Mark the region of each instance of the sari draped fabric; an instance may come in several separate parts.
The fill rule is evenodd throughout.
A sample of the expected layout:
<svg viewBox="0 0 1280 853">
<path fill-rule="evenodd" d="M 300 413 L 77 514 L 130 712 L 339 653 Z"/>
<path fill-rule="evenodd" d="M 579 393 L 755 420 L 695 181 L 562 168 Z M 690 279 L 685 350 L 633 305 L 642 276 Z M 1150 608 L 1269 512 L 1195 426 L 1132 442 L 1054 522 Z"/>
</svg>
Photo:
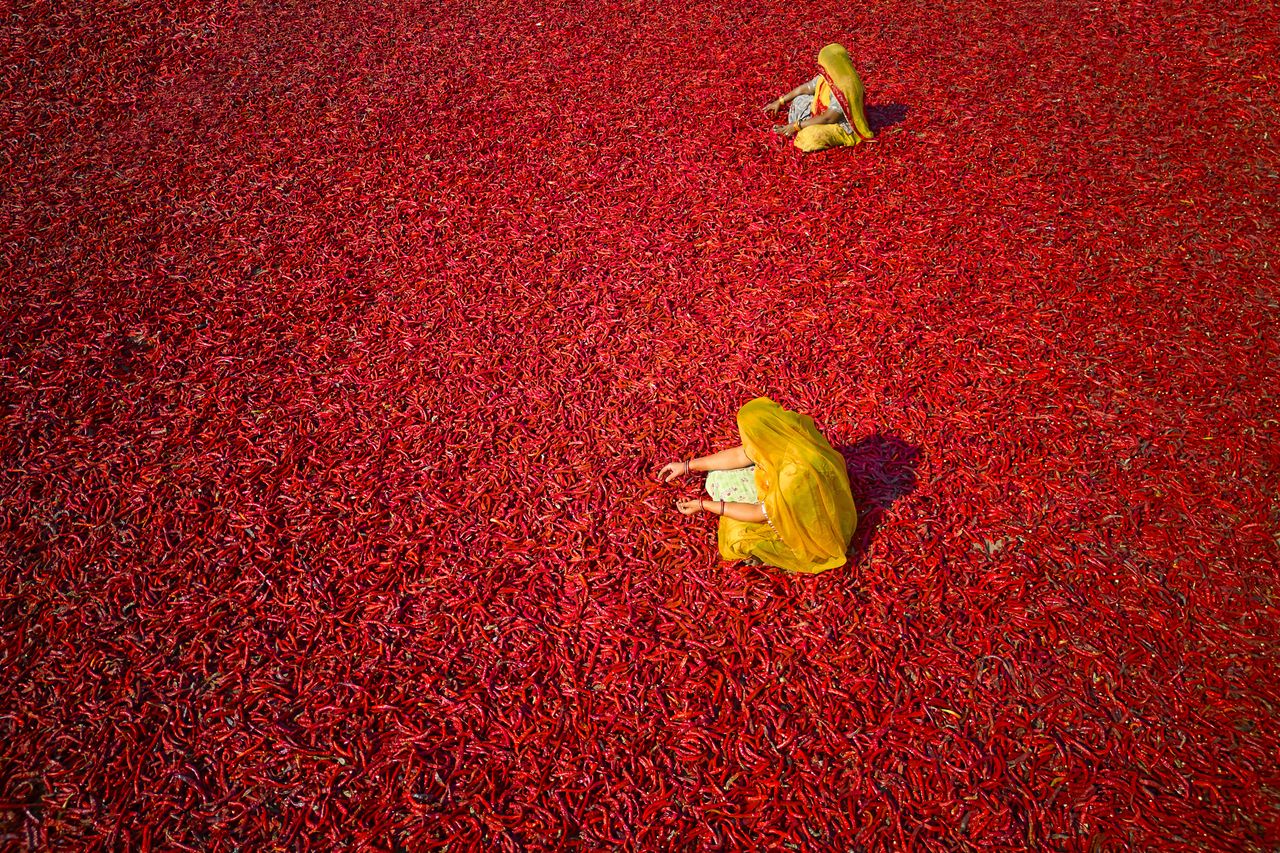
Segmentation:
<svg viewBox="0 0 1280 853">
<path fill-rule="evenodd" d="M 828 80 L 825 75 L 819 78 L 810 112 L 814 116 L 822 114 L 830 107 L 833 100 L 839 103 L 839 99 L 833 98 L 833 91 L 829 80 Z"/>
<path fill-rule="evenodd" d="M 845 48 L 838 44 L 829 44 L 820 51 L 818 58 L 823 80 L 815 94 L 814 115 L 825 110 L 831 101 L 821 98 L 828 93 L 839 103 L 854 133 L 850 133 L 838 125 L 814 125 L 803 129 L 795 136 L 794 143 L 801 151 L 812 152 L 840 146 L 851 146 L 874 137 L 865 114 L 865 93 L 863 85 Z M 823 107 L 818 109 L 820 99 Z"/>
<path fill-rule="evenodd" d="M 756 487 L 769 521 L 762 523 L 740 522 L 723 516 L 719 523 L 718 539 L 721 555 L 730 560 L 743 560 L 753 556 L 770 565 L 796 572 L 815 574 L 844 564 L 857 520 L 844 460 L 815 428 L 811 418 L 785 409 L 764 396 L 743 405 L 738 414 L 740 436 L 747 455 L 756 465 Z"/>
</svg>

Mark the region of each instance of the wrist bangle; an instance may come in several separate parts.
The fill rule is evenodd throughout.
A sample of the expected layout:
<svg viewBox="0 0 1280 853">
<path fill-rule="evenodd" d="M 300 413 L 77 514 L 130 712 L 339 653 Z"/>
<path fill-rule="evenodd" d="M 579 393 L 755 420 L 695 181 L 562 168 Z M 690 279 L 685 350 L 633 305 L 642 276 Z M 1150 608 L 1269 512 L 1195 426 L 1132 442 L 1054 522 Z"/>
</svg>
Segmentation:
<svg viewBox="0 0 1280 853">
<path fill-rule="evenodd" d="M 691 458 L 685 461 L 685 469 L 684 474 L 686 475 L 690 473 L 691 465 Z"/>
<path fill-rule="evenodd" d="M 801 121 L 795 121 L 795 129 L 797 134 L 803 129 Z"/>
<path fill-rule="evenodd" d="M 703 501 L 703 500 L 700 496 L 699 501 L 700 510 L 706 512 L 705 507 Z"/>
<path fill-rule="evenodd" d="M 720 507 L 720 513 L 719 513 L 722 517 L 725 513 L 725 501 L 721 500 L 723 501 L 720 501 L 721 506 Z"/>
</svg>

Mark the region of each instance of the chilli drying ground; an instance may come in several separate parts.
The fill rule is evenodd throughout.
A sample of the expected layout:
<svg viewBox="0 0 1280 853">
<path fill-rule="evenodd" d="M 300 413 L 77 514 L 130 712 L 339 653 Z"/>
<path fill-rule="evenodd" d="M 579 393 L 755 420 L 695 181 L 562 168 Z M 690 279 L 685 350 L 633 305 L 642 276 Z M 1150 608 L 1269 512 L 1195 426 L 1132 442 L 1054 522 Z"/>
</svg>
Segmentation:
<svg viewBox="0 0 1280 853">
<path fill-rule="evenodd" d="M 1275 3 L 892 0 L 873 6 L 786 2 L 227 2 L 23 0 L 5 13 L 0 291 L 0 613 L 0 846 L 39 849 L 799 849 L 1270 849 L 1280 838 L 1278 528 L 1278 43 Z M 719 563 L 708 519 L 682 520 L 652 475 L 660 463 L 733 441 L 735 407 L 759 393 L 811 414 L 848 460 L 863 520 L 852 565 L 812 579 Z M 810 76 L 827 40 L 848 45 L 868 87 L 875 143 L 805 159 L 769 135 L 759 105 Z"/>
</svg>

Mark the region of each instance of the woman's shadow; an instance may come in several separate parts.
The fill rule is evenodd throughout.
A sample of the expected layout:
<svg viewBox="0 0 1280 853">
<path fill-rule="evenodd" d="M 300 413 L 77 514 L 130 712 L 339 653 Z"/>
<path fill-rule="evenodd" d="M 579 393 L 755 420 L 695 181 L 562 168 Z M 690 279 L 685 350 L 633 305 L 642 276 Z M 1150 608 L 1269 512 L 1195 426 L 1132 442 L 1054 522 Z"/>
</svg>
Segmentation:
<svg viewBox="0 0 1280 853">
<path fill-rule="evenodd" d="M 859 518 L 850 552 L 856 562 L 867 550 L 878 527 L 894 501 L 912 492 L 917 484 L 916 470 L 922 457 L 921 449 L 891 435 L 876 434 L 836 449 L 845 457 L 852 492 L 859 514 Z"/>
<path fill-rule="evenodd" d="M 881 105 L 870 105 L 866 107 L 866 113 L 869 126 L 873 133 L 878 134 L 887 128 L 904 122 L 909 110 L 906 105 L 894 103 Z"/>
</svg>

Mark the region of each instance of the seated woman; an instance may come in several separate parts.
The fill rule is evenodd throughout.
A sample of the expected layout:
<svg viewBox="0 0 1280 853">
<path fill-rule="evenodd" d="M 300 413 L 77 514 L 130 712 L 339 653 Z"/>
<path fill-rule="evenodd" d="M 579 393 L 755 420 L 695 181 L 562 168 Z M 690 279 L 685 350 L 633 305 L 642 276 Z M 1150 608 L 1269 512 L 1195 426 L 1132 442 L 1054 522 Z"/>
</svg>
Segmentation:
<svg viewBox="0 0 1280 853">
<path fill-rule="evenodd" d="M 718 539 L 720 553 L 725 559 L 761 563 L 796 572 L 814 574 L 844 565 L 857 520 L 844 460 L 815 428 L 811 418 L 783 408 L 764 396 L 743 405 L 737 416 L 742 445 L 707 456 L 666 464 L 658 475 L 667 482 L 693 471 L 707 471 L 706 488 L 711 497 L 677 501 L 677 509 L 687 516 L 706 511 L 720 517 Z"/>
<path fill-rule="evenodd" d="M 822 72 L 817 77 L 766 105 L 763 110 L 774 115 L 789 103 L 788 124 L 774 128 L 775 132 L 794 139 L 795 146 L 805 152 L 814 152 L 833 147 L 850 146 L 874 138 L 864 111 L 864 88 L 845 48 L 838 44 L 829 44 L 821 50 L 817 58 Z"/>
</svg>

